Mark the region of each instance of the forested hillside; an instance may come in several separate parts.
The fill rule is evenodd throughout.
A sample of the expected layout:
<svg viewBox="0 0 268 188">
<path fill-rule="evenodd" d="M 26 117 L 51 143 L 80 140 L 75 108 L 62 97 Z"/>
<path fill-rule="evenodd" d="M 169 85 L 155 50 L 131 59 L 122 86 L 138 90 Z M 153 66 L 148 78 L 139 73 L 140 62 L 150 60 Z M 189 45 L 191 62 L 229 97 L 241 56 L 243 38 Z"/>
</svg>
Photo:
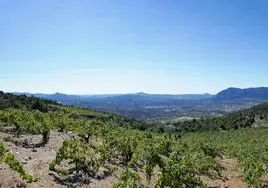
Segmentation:
<svg viewBox="0 0 268 188">
<path fill-rule="evenodd" d="M 265 128 L 243 128 L 250 127 L 259 120 L 265 121 L 268 113 L 266 103 L 247 110 L 235 113 L 225 117 L 221 117 L 191 121 L 181 125 L 177 125 L 176 132 L 165 132 L 163 128 L 124 118 L 116 115 L 62 105 L 50 101 L 40 100 L 36 98 L 23 96 L 19 97 L 2 93 L 0 117 L 0 161 L 1 165 L 0 176 L 0 182 L 3 187 L 67 187 L 175 187 L 203 187 L 207 186 L 242 187 L 250 186 L 259 187 L 265 184 L 267 172 L 266 168 L 267 162 L 266 155 L 259 155 L 266 152 L 267 138 L 268 134 Z M 229 176 L 228 172 L 235 173 L 235 176 Z M 233 148 L 239 149 L 237 154 Z M 254 146 L 254 151 L 249 149 Z M 215 122 L 221 122 L 215 126 Z"/>
<path fill-rule="evenodd" d="M 268 103 L 265 103 L 258 105 L 248 109 L 232 113 L 224 116 L 216 117 L 208 117 L 204 118 L 202 117 L 199 119 L 194 119 L 190 121 L 186 121 L 175 123 L 176 131 L 181 132 L 195 132 L 199 131 L 220 130 L 227 130 L 251 127 L 255 125 L 254 122 L 255 123 L 265 122 L 268 121 Z M 259 125 L 257 124 L 256 124 L 257 127 Z"/>
<path fill-rule="evenodd" d="M 1 91 L 0 92 L 0 109 L 6 109 L 11 108 L 27 110 L 34 110 L 34 109 L 46 112 L 48 111 L 48 105 L 51 104 L 56 104 L 56 102 L 49 100 L 42 100 L 38 98 L 34 97 L 28 97 L 24 95 L 17 96 L 10 93 L 5 93 Z"/>
</svg>

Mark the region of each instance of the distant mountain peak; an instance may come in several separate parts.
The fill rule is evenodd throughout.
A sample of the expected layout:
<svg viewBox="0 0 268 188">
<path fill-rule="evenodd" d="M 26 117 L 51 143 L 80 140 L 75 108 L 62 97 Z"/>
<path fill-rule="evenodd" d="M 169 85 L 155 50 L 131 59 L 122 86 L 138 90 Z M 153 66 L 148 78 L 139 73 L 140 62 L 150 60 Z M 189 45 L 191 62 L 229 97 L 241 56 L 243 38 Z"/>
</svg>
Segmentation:
<svg viewBox="0 0 268 188">
<path fill-rule="evenodd" d="M 51 95 L 65 96 L 67 95 L 62 93 L 57 92 Z"/>
<path fill-rule="evenodd" d="M 143 92 L 140 92 L 136 93 L 136 95 L 148 95 L 148 93 Z"/>
<path fill-rule="evenodd" d="M 248 88 L 243 89 L 239 88 L 231 87 L 220 92 L 216 95 L 216 99 L 225 100 L 243 99 L 249 99 L 264 100 L 268 100 L 268 87 L 264 87 Z"/>
</svg>

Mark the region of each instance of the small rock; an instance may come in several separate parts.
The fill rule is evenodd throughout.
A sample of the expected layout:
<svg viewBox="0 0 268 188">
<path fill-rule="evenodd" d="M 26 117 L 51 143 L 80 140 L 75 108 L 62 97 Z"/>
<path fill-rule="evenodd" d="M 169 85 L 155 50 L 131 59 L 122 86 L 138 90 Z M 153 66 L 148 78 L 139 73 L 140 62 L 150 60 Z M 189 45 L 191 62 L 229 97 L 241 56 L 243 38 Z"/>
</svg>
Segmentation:
<svg viewBox="0 0 268 188">
<path fill-rule="evenodd" d="M 37 152 L 37 149 L 33 148 L 32 151 L 33 152 Z"/>
<path fill-rule="evenodd" d="M 19 183 L 15 186 L 18 188 L 25 188 L 27 186 L 23 183 Z"/>
<path fill-rule="evenodd" d="M 23 164 L 27 164 L 27 161 L 23 160 L 22 163 Z"/>
<path fill-rule="evenodd" d="M 228 188 L 229 186 L 230 185 L 226 182 L 225 184 L 224 182 L 224 188 Z"/>
<path fill-rule="evenodd" d="M 193 188 L 196 187 L 192 184 L 187 184 L 186 183 L 185 188 Z"/>
<path fill-rule="evenodd" d="M 30 156 L 27 158 L 30 160 L 32 160 L 32 157 Z"/>
<path fill-rule="evenodd" d="M 75 188 L 75 186 L 73 185 L 67 185 L 67 188 Z"/>
<path fill-rule="evenodd" d="M 0 166 L 0 170 L 3 170 L 4 168 L 1 164 Z"/>
<path fill-rule="evenodd" d="M 8 127 L 4 128 L 4 132 L 11 133 L 16 131 L 16 127 L 14 126 L 10 126 L 12 127 Z"/>
<path fill-rule="evenodd" d="M 104 179 L 104 175 L 102 174 L 98 174 L 94 177 L 98 180 Z"/>
</svg>

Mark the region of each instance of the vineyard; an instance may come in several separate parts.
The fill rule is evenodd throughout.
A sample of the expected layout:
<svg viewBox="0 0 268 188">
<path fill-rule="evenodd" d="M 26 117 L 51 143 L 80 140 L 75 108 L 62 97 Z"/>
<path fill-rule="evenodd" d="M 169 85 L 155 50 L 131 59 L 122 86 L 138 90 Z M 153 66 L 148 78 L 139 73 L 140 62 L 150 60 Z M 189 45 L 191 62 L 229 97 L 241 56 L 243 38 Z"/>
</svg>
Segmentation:
<svg viewBox="0 0 268 188">
<path fill-rule="evenodd" d="M 254 187 L 261 187 L 263 183 L 267 182 L 267 176 L 268 168 L 267 170 L 268 160 L 268 128 L 248 128 L 226 132 L 214 132 L 194 133 L 186 135 L 183 140 L 187 143 L 191 144 L 202 143 L 206 144 L 211 147 L 215 147 L 229 156 L 235 158 L 238 163 L 240 168 L 243 170 L 244 178 L 248 184 Z"/>
<path fill-rule="evenodd" d="M 235 160 L 243 176 L 241 181 L 246 182 L 249 187 L 261 187 L 265 185 L 267 180 L 268 144 L 268 128 L 242 128 L 237 130 L 221 131 L 210 131 L 182 134 L 145 131 L 135 128 L 140 126 L 140 122 L 125 119 L 119 116 L 114 116 L 110 114 L 103 114 L 86 110 L 48 103 L 43 112 L 35 108 L 26 109 L 4 108 L 0 111 L 0 163 L 6 168 L 11 169 L 20 176 L 24 186 L 31 187 L 85 187 L 89 186 L 96 187 L 155 187 L 169 187 L 173 188 L 182 187 L 206 187 L 210 184 L 206 181 L 207 177 L 228 182 L 224 174 L 226 170 L 221 162 L 227 157 Z M 27 156 L 27 161 L 20 156 Z M 107 180 L 106 184 L 100 183 Z M 46 156 L 46 162 L 42 160 Z"/>
<path fill-rule="evenodd" d="M 86 181 L 97 176 L 101 169 L 104 174 L 108 175 L 117 171 L 121 173 L 119 178 L 113 185 L 117 187 L 138 187 L 142 186 L 139 170 L 147 177 L 143 185 L 154 185 L 158 187 L 172 186 L 179 187 L 183 185 L 204 185 L 198 175 L 205 173 L 220 175 L 221 168 L 216 159 L 221 156 L 217 149 L 201 145 L 196 145 L 193 147 L 179 141 L 176 135 L 151 133 L 137 130 L 128 129 L 109 124 L 109 122 L 104 123 L 98 120 L 73 119 L 71 114 L 67 114 L 55 112 L 44 113 L 39 111 L 7 110 L 0 113 L 3 131 L 8 126 L 14 126 L 13 135 L 3 139 L 26 148 L 33 147 L 43 147 L 48 143 L 50 131 L 70 132 L 74 133 L 73 139 L 65 140 L 57 152 L 55 158 L 49 165 L 50 170 L 68 179 L 76 178 L 76 181 Z M 18 138 L 24 134 L 39 134 L 43 136 L 39 143 L 30 143 Z M 156 177 L 153 182 L 151 177 Z"/>
</svg>

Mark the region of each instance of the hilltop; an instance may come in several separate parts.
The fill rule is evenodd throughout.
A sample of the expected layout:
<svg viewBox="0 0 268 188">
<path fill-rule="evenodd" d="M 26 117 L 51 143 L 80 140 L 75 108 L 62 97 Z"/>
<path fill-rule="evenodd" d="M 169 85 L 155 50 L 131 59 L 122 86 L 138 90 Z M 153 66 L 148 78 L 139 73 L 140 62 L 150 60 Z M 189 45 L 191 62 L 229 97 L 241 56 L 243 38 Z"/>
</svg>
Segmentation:
<svg viewBox="0 0 268 188">
<path fill-rule="evenodd" d="M 248 88 L 244 89 L 236 88 L 229 88 L 220 92 L 216 95 L 216 99 L 219 100 L 241 100 L 245 99 L 250 100 L 268 100 L 268 87 L 261 87 L 257 88 Z"/>
</svg>

